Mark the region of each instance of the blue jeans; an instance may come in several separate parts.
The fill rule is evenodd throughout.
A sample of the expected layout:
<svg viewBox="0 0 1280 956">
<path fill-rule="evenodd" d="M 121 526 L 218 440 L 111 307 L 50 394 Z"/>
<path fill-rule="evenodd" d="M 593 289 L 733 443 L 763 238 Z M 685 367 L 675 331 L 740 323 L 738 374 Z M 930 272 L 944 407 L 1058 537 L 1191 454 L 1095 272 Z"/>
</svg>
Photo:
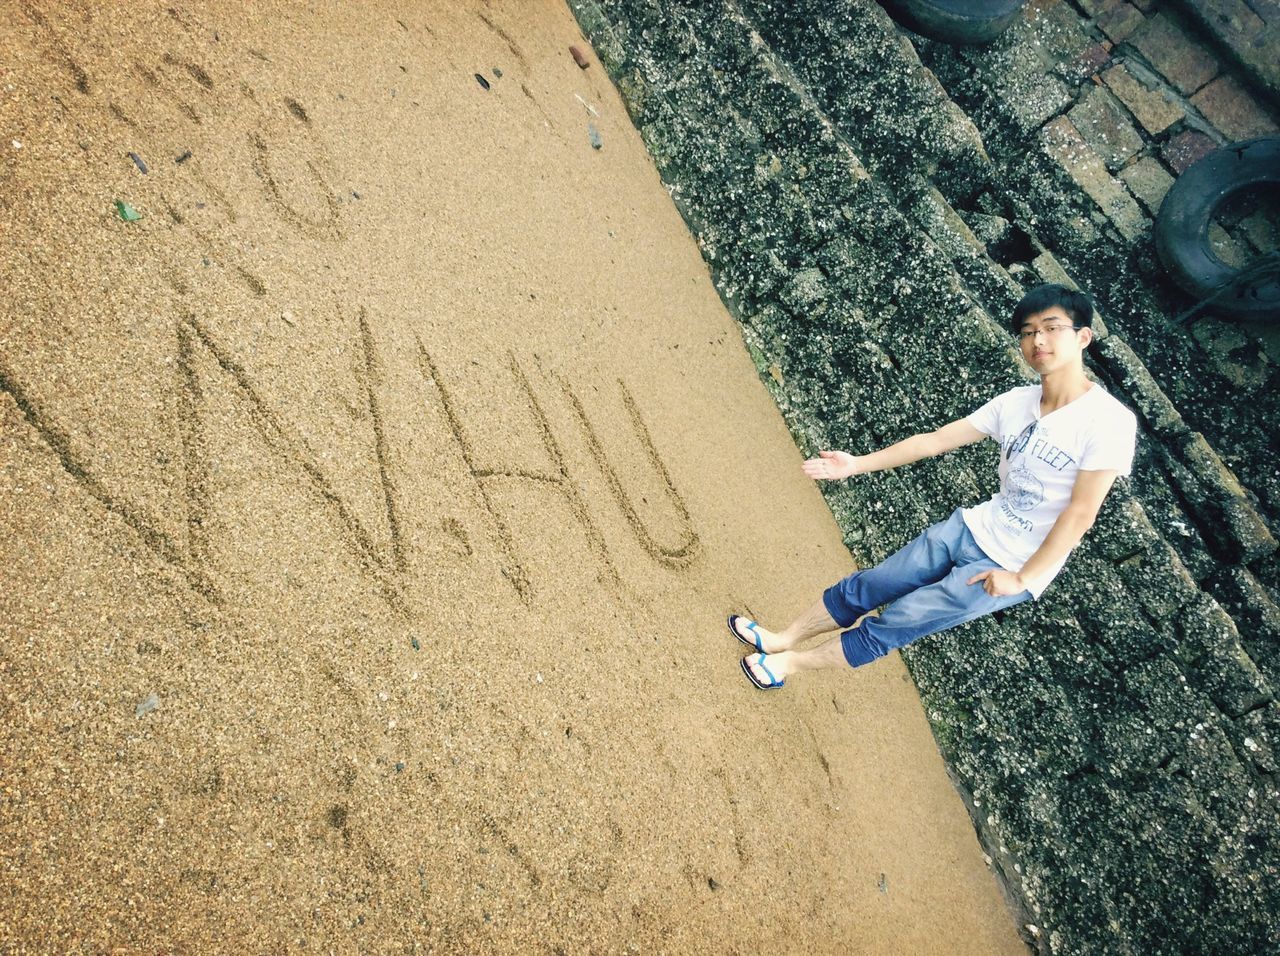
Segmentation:
<svg viewBox="0 0 1280 956">
<path fill-rule="evenodd" d="M 959 508 L 946 520 L 934 525 L 876 567 L 854 573 L 824 591 L 823 600 L 829 614 L 843 630 L 841 641 L 845 658 L 852 667 L 863 665 L 915 640 L 1032 598 L 1029 591 L 995 598 L 987 594 L 981 581 L 970 586 L 966 581 L 978 573 L 1001 567 L 980 549 L 965 524 Z M 867 612 L 886 603 L 888 607 L 878 616 L 868 616 L 854 628 L 850 625 Z"/>
</svg>

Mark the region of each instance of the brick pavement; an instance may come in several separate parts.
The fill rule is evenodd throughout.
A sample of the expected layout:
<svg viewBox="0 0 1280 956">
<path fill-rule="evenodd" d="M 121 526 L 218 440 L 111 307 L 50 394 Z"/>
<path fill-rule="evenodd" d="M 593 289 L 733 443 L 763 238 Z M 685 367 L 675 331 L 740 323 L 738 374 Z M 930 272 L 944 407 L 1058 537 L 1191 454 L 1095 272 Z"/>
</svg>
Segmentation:
<svg viewBox="0 0 1280 956">
<path fill-rule="evenodd" d="M 1280 0 L 1184 0 L 1180 3 L 1130 0 L 1034 0 L 1006 34 L 977 56 L 1007 65 L 992 92 L 1002 111 L 1028 132 L 1038 131 L 1039 142 L 1099 212 L 1078 222 L 1083 234 L 1092 234 L 1100 214 L 1130 243 L 1143 242 L 1174 179 L 1218 146 L 1280 133 L 1280 74 L 1271 77 L 1268 64 L 1280 64 Z M 1276 249 L 1275 209 L 1263 208 L 1250 215 L 1219 219 L 1213 229 L 1213 247 L 1228 261 L 1246 261 L 1252 252 Z M 1280 365 L 1280 336 L 1257 335 L 1255 344 Z"/>
</svg>

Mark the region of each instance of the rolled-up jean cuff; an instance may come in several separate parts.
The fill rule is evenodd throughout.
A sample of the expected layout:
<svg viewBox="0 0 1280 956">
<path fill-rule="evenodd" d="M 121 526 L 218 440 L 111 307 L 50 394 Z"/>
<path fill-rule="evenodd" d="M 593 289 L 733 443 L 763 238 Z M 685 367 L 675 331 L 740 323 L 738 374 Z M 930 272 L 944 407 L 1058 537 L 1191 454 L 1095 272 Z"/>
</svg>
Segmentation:
<svg viewBox="0 0 1280 956">
<path fill-rule="evenodd" d="M 842 592 L 842 587 L 852 578 L 862 572 L 856 572 L 827 588 L 823 594 L 823 602 L 827 611 L 839 627 L 846 628 L 850 626 L 869 609 L 860 609 L 849 603 L 845 598 Z"/>
<path fill-rule="evenodd" d="M 868 635 L 864 621 L 863 625 L 844 631 L 840 636 L 843 653 L 847 663 L 852 667 L 859 667 L 886 655 L 889 649 Z"/>
</svg>

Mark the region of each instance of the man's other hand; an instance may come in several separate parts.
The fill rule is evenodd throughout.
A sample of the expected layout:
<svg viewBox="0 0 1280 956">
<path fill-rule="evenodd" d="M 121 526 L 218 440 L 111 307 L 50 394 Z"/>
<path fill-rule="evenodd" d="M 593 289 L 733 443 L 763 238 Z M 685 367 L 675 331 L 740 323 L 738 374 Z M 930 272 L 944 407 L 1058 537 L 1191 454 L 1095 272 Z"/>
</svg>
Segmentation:
<svg viewBox="0 0 1280 956">
<path fill-rule="evenodd" d="M 857 462 L 857 457 L 840 451 L 824 451 L 819 452 L 820 457 L 806 460 L 802 465 L 802 469 L 807 476 L 816 480 L 832 480 L 845 478 L 858 473 Z"/>
<path fill-rule="evenodd" d="M 967 582 L 968 586 L 981 582 L 986 593 L 993 597 L 1009 596 L 1018 594 L 1027 589 L 1019 575 L 1003 569 L 997 568 L 974 575 Z"/>
</svg>

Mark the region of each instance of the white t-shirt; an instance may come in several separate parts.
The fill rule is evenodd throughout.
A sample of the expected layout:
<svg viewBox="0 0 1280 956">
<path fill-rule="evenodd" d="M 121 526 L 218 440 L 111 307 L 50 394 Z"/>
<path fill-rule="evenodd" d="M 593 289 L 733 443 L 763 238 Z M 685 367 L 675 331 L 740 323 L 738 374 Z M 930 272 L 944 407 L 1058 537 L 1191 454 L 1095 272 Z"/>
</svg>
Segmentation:
<svg viewBox="0 0 1280 956">
<path fill-rule="evenodd" d="M 1083 396 L 1042 417 L 1040 411 L 1041 385 L 1015 388 L 998 396 L 967 417 L 968 423 L 1001 443 L 1000 490 L 990 500 L 962 512 L 966 524 L 982 551 L 1006 570 L 1017 572 L 1037 550 L 1068 503 L 1079 471 L 1115 470 L 1122 476 L 1130 474 L 1135 448 L 1137 417 L 1096 383 Z M 1066 557 L 1036 581 L 1028 583 L 1028 589 L 1037 599 L 1065 564 Z"/>
</svg>

